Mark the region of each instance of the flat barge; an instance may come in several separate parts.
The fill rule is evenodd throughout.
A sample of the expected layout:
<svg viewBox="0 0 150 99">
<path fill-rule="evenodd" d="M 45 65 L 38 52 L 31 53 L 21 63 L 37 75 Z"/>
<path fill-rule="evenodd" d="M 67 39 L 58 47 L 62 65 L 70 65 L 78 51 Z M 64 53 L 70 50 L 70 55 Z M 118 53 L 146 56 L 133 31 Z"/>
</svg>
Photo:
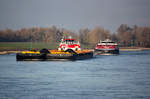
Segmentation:
<svg viewBox="0 0 150 99">
<path fill-rule="evenodd" d="M 76 51 L 70 50 L 70 49 L 66 51 L 52 50 L 43 49 L 39 51 L 22 51 L 21 53 L 17 53 L 16 56 L 17 61 L 23 61 L 30 60 L 28 61 L 33 60 L 42 60 L 40 61 L 49 60 L 65 60 L 63 59 L 68 60 L 78 60 L 92 58 L 93 56 L 93 51 L 91 50 L 84 50 Z"/>
</svg>

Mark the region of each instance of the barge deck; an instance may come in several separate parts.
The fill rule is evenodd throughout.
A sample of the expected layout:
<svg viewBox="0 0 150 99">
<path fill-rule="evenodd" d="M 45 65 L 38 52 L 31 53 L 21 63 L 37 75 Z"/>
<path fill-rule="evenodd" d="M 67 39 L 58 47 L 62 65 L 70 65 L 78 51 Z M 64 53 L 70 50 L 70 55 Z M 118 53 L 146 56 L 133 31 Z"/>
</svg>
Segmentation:
<svg viewBox="0 0 150 99">
<path fill-rule="evenodd" d="M 76 51 L 70 50 L 66 51 L 50 50 L 45 51 L 47 50 L 43 51 L 45 52 L 39 51 L 24 51 L 20 53 L 17 53 L 16 56 L 17 61 L 21 61 L 32 60 L 42 60 L 40 61 L 44 60 L 42 61 L 47 60 L 63 60 L 61 59 L 65 60 L 63 59 L 70 60 L 78 60 L 92 58 L 93 56 L 93 51 L 91 50 L 84 50 Z"/>
</svg>

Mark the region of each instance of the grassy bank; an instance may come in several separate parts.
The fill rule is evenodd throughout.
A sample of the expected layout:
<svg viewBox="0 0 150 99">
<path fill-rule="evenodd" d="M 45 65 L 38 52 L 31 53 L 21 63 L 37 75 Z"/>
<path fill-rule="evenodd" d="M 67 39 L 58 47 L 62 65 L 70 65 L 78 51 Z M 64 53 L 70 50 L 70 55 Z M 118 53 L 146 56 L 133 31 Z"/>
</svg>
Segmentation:
<svg viewBox="0 0 150 99">
<path fill-rule="evenodd" d="M 0 51 L 4 51 L 17 50 L 21 50 L 30 49 L 32 45 L 32 48 L 39 49 L 45 48 L 49 49 L 53 49 L 57 48 L 58 44 L 58 43 L 53 44 L 41 42 L 32 42 L 34 43 L 26 42 L 0 42 Z"/>
<path fill-rule="evenodd" d="M 52 49 L 57 49 L 59 44 L 60 43 L 52 43 L 38 42 L 31 42 L 33 43 L 27 42 L 0 42 L 0 55 L 13 53 L 17 53 L 23 50 L 30 50 L 32 44 L 32 48 L 37 49 L 35 50 L 39 50 L 43 48 Z M 89 49 L 93 48 L 92 45 L 81 45 L 81 48 Z"/>
<path fill-rule="evenodd" d="M 0 42 L 0 51 L 16 51 L 25 50 L 29 50 L 31 48 L 31 44 L 32 44 L 32 48 L 37 49 L 47 48 L 48 49 L 57 49 L 59 44 L 60 43 L 52 43 L 38 42 L 31 42 L 33 43 L 27 42 Z M 136 47 L 120 47 L 120 50 L 123 51 L 135 51 L 146 50 L 150 50 L 150 48 Z M 89 49 L 93 49 L 95 47 L 92 45 L 81 45 L 81 48 Z"/>
<path fill-rule="evenodd" d="M 37 49 L 47 48 L 48 49 L 57 49 L 59 44 L 60 43 L 52 43 L 38 42 L 31 42 L 33 43 L 27 42 L 0 42 L 0 51 L 5 51 L 18 50 L 16 51 L 20 50 L 24 50 L 29 49 L 31 48 L 31 44 L 32 44 L 32 48 Z M 91 45 L 81 45 L 82 49 L 83 48 L 89 49 L 88 48 L 90 49 L 94 47 Z"/>
</svg>

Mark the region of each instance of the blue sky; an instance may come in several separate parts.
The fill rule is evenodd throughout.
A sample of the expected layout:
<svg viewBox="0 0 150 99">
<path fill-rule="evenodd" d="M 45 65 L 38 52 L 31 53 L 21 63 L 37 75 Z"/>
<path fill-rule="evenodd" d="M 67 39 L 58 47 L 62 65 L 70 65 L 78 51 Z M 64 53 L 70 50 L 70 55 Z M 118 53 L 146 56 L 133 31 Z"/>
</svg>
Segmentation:
<svg viewBox="0 0 150 99">
<path fill-rule="evenodd" d="M 69 29 L 75 31 L 79 30 L 81 28 L 87 28 L 92 29 L 96 26 L 100 26 L 111 31 L 111 32 L 115 32 L 120 25 L 121 24 L 127 24 L 130 26 L 136 25 L 141 26 L 150 26 L 150 0 L 0 0 L 0 28 L 1 30 L 7 28 L 16 29 L 32 27 L 49 27 L 55 25 L 59 28 L 64 28 Z"/>
</svg>

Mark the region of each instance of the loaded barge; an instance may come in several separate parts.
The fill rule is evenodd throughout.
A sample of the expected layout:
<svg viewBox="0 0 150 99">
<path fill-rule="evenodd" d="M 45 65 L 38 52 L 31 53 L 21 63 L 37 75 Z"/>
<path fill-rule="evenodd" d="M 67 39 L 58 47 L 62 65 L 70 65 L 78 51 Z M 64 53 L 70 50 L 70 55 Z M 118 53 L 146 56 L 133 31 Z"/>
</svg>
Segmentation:
<svg viewBox="0 0 150 99">
<path fill-rule="evenodd" d="M 93 56 L 93 51 L 91 50 L 81 50 L 79 42 L 77 43 L 75 43 L 75 40 L 71 38 L 69 39 L 62 39 L 60 44 L 58 50 L 53 50 L 43 49 L 39 51 L 32 50 L 30 51 L 23 51 L 19 53 L 16 54 L 16 58 L 18 61 L 29 60 L 63 60 L 61 59 L 65 60 L 63 59 L 72 60 L 85 59 L 92 58 Z"/>
</svg>

